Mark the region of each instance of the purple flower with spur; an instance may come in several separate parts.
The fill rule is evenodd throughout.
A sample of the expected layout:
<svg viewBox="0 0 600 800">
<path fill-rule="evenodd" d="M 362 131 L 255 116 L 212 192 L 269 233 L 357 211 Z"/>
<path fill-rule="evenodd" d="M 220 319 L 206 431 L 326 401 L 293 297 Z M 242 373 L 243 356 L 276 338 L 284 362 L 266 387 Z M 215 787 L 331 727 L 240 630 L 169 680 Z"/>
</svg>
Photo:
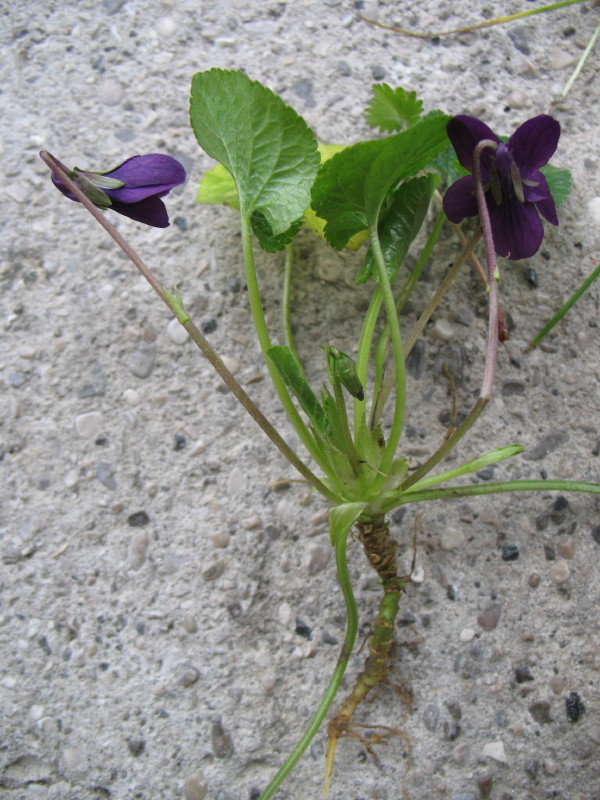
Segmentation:
<svg viewBox="0 0 600 800">
<path fill-rule="evenodd" d="M 161 198 L 166 195 L 176 186 L 184 182 L 186 177 L 184 167 L 173 157 L 161 154 L 135 155 L 112 170 L 105 172 L 91 172 L 78 169 L 70 170 L 58 162 L 68 175 L 97 207 L 104 209 L 109 208 L 136 221 L 155 227 L 166 227 L 170 224 L 166 208 Z M 67 188 L 60 178 L 53 173 L 52 180 L 55 185 L 64 195 L 73 200 L 78 200 Z"/>
<path fill-rule="evenodd" d="M 483 139 L 496 143 L 496 149 L 486 147 L 481 154 L 481 173 L 496 252 L 500 255 L 512 260 L 528 258 L 537 252 L 543 239 L 543 228 L 540 215 L 554 225 L 558 225 L 556 207 L 545 177 L 538 169 L 547 164 L 556 149 L 560 133 L 560 123 L 550 116 L 543 114 L 525 121 L 504 144 L 486 124 L 475 118 L 463 115 L 453 117 L 448 124 L 447 132 L 461 165 L 472 173 L 475 146 Z M 479 213 L 474 190 L 474 177 L 468 174 L 455 182 L 444 195 L 444 209 L 449 221 L 456 223 Z"/>
</svg>

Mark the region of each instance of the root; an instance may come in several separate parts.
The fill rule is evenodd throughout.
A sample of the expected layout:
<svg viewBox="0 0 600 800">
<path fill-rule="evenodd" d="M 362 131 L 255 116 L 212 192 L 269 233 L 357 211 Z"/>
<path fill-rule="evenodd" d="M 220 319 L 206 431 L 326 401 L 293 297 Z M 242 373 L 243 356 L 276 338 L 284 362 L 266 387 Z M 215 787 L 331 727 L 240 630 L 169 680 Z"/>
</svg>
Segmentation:
<svg viewBox="0 0 600 800">
<path fill-rule="evenodd" d="M 384 592 L 368 645 L 369 653 L 366 659 L 363 671 L 359 674 L 354 687 L 334 718 L 328 723 L 328 743 L 325 772 L 324 793 L 327 798 L 338 739 L 344 736 L 352 736 L 361 740 L 368 752 L 372 754 L 373 739 L 367 740 L 355 731 L 356 725 L 351 726 L 350 722 L 358 706 L 376 686 L 386 682 L 390 671 L 389 661 L 390 651 L 394 641 L 395 621 L 397 615 L 400 597 L 409 578 L 398 576 L 396 553 L 396 544 L 392 541 L 387 523 L 382 515 L 368 522 L 356 524 L 358 540 L 362 543 L 367 558 L 379 576 Z M 398 691 L 401 696 L 410 696 L 400 684 Z M 384 730 L 383 725 L 378 728 Z"/>
</svg>

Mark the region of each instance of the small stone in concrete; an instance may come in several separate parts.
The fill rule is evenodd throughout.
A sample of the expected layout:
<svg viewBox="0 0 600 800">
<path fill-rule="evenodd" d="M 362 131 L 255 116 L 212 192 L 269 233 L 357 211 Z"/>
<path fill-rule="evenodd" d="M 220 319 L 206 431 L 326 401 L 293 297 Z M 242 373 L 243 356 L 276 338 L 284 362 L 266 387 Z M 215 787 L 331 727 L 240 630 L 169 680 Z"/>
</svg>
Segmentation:
<svg viewBox="0 0 600 800">
<path fill-rule="evenodd" d="M 454 328 L 450 322 L 443 318 L 439 318 L 435 323 L 432 329 L 432 335 L 443 341 L 450 341 L 454 335 Z"/>
<path fill-rule="evenodd" d="M 190 338 L 187 331 L 179 322 L 175 317 L 168 324 L 166 329 L 167 335 L 172 342 L 179 345 L 183 345 Z"/>
<path fill-rule="evenodd" d="M 495 741 L 492 741 L 485 744 L 483 750 L 483 755 L 503 764 L 508 764 L 508 760 L 505 751 L 504 744 L 500 739 Z"/>
<path fill-rule="evenodd" d="M 181 683 L 185 688 L 189 688 L 197 682 L 199 678 L 199 673 L 197 669 L 193 667 L 186 667 L 181 676 Z"/>
<path fill-rule="evenodd" d="M 309 549 L 308 571 L 309 575 L 314 575 L 325 569 L 329 561 L 331 553 L 331 548 L 321 545 L 314 545 Z"/>
<path fill-rule="evenodd" d="M 156 344 L 152 343 L 147 343 L 142 345 L 135 351 L 131 355 L 128 362 L 128 367 L 132 374 L 140 378 L 147 378 L 152 372 L 154 365 L 157 351 Z"/>
<path fill-rule="evenodd" d="M 549 572 L 552 580 L 559 585 L 567 582 L 570 576 L 570 569 L 568 563 L 562 559 L 561 561 L 557 561 L 551 565 Z"/>
<path fill-rule="evenodd" d="M 94 438 L 100 434 L 104 425 L 102 414 L 97 411 L 92 411 L 85 413 L 76 416 L 75 425 L 78 435 L 88 438 Z"/>
<path fill-rule="evenodd" d="M 442 533 L 440 542 L 443 550 L 452 550 L 463 546 L 466 540 L 464 534 L 461 530 L 453 528 L 448 528 Z"/>
<path fill-rule="evenodd" d="M 489 632 L 495 629 L 498 623 L 501 613 L 501 606 L 498 604 L 491 604 L 486 607 L 482 613 L 478 615 L 477 620 L 478 624 L 486 631 Z"/>
<path fill-rule="evenodd" d="M 207 786 L 203 774 L 199 771 L 191 774 L 186 777 L 184 785 L 184 794 L 185 800 L 204 800 L 207 792 Z"/>
<path fill-rule="evenodd" d="M 233 755 L 234 749 L 230 733 L 224 727 L 220 718 L 213 721 L 211 728 L 211 738 L 214 755 L 218 758 L 228 758 Z"/>
</svg>

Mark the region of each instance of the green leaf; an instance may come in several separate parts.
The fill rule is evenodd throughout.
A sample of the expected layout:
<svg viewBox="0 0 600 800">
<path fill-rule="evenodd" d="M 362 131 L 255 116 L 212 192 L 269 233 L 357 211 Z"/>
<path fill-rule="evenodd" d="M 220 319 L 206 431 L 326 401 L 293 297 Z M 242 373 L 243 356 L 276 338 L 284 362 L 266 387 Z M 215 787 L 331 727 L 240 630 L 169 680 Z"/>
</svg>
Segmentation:
<svg viewBox="0 0 600 800">
<path fill-rule="evenodd" d="M 274 235 L 270 226 L 263 213 L 259 211 L 255 211 L 251 218 L 251 223 L 252 229 L 257 238 L 262 249 L 268 252 L 274 253 L 284 249 L 287 244 L 291 242 L 302 226 L 303 219 L 299 219 L 293 222 L 289 229 L 278 235 Z"/>
<path fill-rule="evenodd" d="M 199 204 L 219 204 L 235 208 L 239 210 L 239 199 L 237 190 L 233 178 L 226 168 L 221 164 L 217 164 L 212 169 L 205 173 L 199 184 L 196 196 L 196 202 Z"/>
<path fill-rule="evenodd" d="M 400 266 L 404 260 L 410 245 L 419 231 L 428 210 L 432 195 L 439 178 L 430 173 L 429 175 L 409 180 L 401 185 L 395 192 L 390 206 L 380 220 L 379 229 L 379 236 L 385 264 L 391 283 L 395 280 Z M 377 271 L 371 249 L 369 248 L 362 268 L 356 280 L 356 284 L 362 284 L 372 277 L 376 280 Z"/>
<path fill-rule="evenodd" d="M 317 172 L 320 160 L 314 135 L 300 116 L 267 88 L 251 80 L 243 72 L 213 69 L 193 75 L 190 105 L 190 121 L 198 142 L 207 154 L 225 166 L 232 176 L 238 193 L 241 213 L 249 220 L 255 211 L 262 212 L 274 235 L 283 234 L 303 213 L 310 204 L 310 188 Z"/>
<path fill-rule="evenodd" d="M 400 131 L 417 123 L 421 115 L 423 104 L 417 97 L 415 91 L 407 92 L 401 87 L 393 89 L 388 84 L 374 84 L 372 88 L 373 96 L 366 110 L 366 123 L 373 128 L 378 127 L 385 132 Z"/>
<path fill-rule="evenodd" d="M 449 144 L 433 161 L 431 165 L 433 169 L 437 170 L 442 176 L 448 185 L 450 185 L 463 176 L 469 174 L 468 172 L 459 162 L 452 144 Z"/>
<path fill-rule="evenodd" d="M 401 181 L 425 168 L 447 144 L 446 125 L 449 118 L 441 114 L 431 116 L 405 131 L 382 140 L 363 142 L 346 149 L 325 163 L 320 170 L 312 190 L 312 207 L 319 216 L 326 220 L 325 235 L 329 242 L 338 249 L 342 249 L 351 237 L 368 227 L 377 224 L 380 208 L 391 189 Z"/>
<path fill-rule="evenodd" d="M 570 193 L 572 186 L 572 179 L 571 172 L 566 169 L 556 167 L 550 164 L 543 166 L 540 170 L 545 176 L 549 186 L 550 191 L 557 207 L 560 206 Z"/>
<path fill-rule="evenodd" d="M 286 385 L 296 397 L 301 407 L 306 414 L 316 430 L 322 435 L 327 437 L 329 433 L 327 419 L 324 411 L 313 391 L 305 379 L 290 349 L 286 346 L 273 346 L 266 352 L 273 362 Z"/>
<path fill-rule="evenodd" d="M 331 508 L 329 512 L 329 528 L 330 540 L 334 546 L 339 538 L 345 535 L 364 510 L 369 503 L 360 501 L 358 502 L 347 503 Z"/>
<path fill-rule="evenodd" d="M 424 477 L 407 490 L 409 492 L 418 491 L 422 489 L 442 483 L 465 474 L 476 472 L 491 464 L 505 460 L 523 452 L 525 448 L 519 444 L 496 449 L 467 463 L 460 466 L 436 475 Z"/>
</svg>

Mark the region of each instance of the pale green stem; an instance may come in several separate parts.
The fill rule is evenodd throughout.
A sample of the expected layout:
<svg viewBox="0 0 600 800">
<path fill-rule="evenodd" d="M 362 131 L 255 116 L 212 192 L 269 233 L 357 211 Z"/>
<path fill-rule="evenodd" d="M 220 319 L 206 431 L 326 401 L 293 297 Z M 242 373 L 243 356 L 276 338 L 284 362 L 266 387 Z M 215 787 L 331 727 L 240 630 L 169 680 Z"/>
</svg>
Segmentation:
<svg viewBox="0 0 600 800">
<path fill-rule="evenodd" d="M 360 19 L 379 27 L 410 37 L 429 39 L 458 34 L 471 32 L 479 29 L 514 21 L 533 15 L 558 9 L 586 1 L 584 0 L 563 0 L 559 2 L 552 3 L 542 7 L 516 13 L 488 20 L 468 26 L 435 32 L 417 32 L 389 25 L 358 15 Z"/>
<path fill-rule="evenodd" d="M 344 535 L 340 535 L 336 542 L 335 549 L 337 573 L 345 604 L 347 616 L 347 622 L 345 638 L 336 667 L 319 705 L 307 728 L 290 755 L 265 790 L 260 796 L 258 800 L 270 800 L 279 787 L 294 768 L 316 734 L 324 719 L 341 685 L 354 644 L 358 626 L 358 617 L 356 604 L 348 572 L 346 556 L 347 540 L 349 532 L 352 526 L 350 526 Z"/>
<path fill-rule="evenodd" d="M 371 413 L 370 426 L 372 430 L 381 417 L 386 402 L 394 382 L 395 374 L 393 363 L 388 372 L 384 375 L 384 366 L 387 359 L 389 340 L 389 323 L 386 323 L 379 340 L 376 352 L 376 373 L 374 389 L 374 400 Z M 437 241 L 446 218 L 445 214 L 442 209 L 438 215 L 427 242 L 412 270 L 410 276 L 403 287 L 396 302 L 397 313 L 400 315 L 404 305 L 410 296 L 425 267 L 433 249 Z M 409 351 L 405 347 L 405 359 Z"/>
<path fill-rule="evenodd" d="M 409 492 L 382 505 L 381 513 L 387 513 L 398 506 L 416 502 L 423 502 L 431 500 L 481 496 L 495 494 L 515 492 L 542 491 L 577 492 L 596 494 L 600 494 L 600 484 L 589 483 L 576 481 L 554 480 L 521 480 L 443 488 L 417 490 L 413 492 Z"/>
<path fill-rule="evenodd" d="M 594 32 L 580 58 L 573 72 L 567 82 L 561 94 L 561 100 L 564 100 L 580 73 L 586 61 L 600 34 L 600 22 L 596 27 Z"/>
<path fill-rule="evenodd" d="M 334 471 L 299 414 L 276 367 L 268 356 L 268 351 L 271 346 L 270 339 L 264 316 L 255 269 L 251 229 L 246 215 L 242 213 L 240 217 L 241 221 L 243 254 L 244 254 L 245 275 L 251 312 L 257 336 L 265 362 L 269 371 L 273 385 L 288 417 L 300 439 L 310 454 L 319 466 L 333 481 L 337 480 Z"/>
<path fill-rule="evenodd" d="M 304 376 L 304 369 L 297 351 L 295 340 L 292 329 L 291 316 L 291 285 L 294 260 L 294 245 L 292 241 L 285 247 L 285 260 L 282 305 L 282 320 L 285 344 L 289 349 L 301 372 Z"/>
<path fill-rule="evenodd" d="M 405 359 L 398 317 L 394 298 L 382 251 L 376 224 L 369 223 L 369 232 L 372 251 L 377 270 L 379 285 L 383 295 L 383 299 L 390 328 L 396 377 L 395 386 L 395 404 L 391 428 L 379 468 L 382 474 L 379 479 L 385 480 L 384 475 L 388 472 L 395 457 L 403 426 L 404 419 L 406 386 Z"/>
<path fill-rule="evenodd" d="M 378 285 L 372 297 L 364 320 L 359 343 L 356 363 L 357 375 L 363 386 L 366 387 L 367 376 L 369 359 L 375 327 L 383 299 L 382 289 Z M 354 400 L 354 425 L 355 441 L 360 441 L 361 435 L 365 428 L 366 402 Z"/>
</svg>

